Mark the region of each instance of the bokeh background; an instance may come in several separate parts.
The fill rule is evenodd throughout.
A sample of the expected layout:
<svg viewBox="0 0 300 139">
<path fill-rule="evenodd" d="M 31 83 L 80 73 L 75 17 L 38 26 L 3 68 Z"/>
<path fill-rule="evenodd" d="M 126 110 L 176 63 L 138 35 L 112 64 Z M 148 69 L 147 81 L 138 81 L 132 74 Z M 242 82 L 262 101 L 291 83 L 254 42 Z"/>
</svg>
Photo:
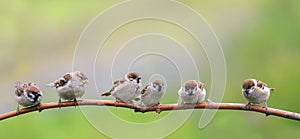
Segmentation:
<svg viewBox="0 0 300 139">
<path fill-rule="evenodd" d="M 241 94 L 241 83 L 243 79 L 250 77 L 261 79 L 278 90 L 272 94 L 268 106 L 300 113 L 298 101 L 300 97 L 297 88 L 300 81 L 300 45 L 300 10 L 298 6 L 300 2 L 295 0 L 279 1 L 244 1 L 230 0 L 225 2 L 215 1 L 179 1 L 190 7 L 203 16 L 214 30 L 220 41 L 224 52 L 227 68 L 227 76 L 226 87 L 223 102 L 230 102 L 247 103 Z M 18 80 L 25 81 L 35 81 L 44 91 L 44 102 L 58 101 L 54 90 L 45 86 L 49 82 L 72 70 L 72 63 L 76 44 L 82 32 L 89 22 L 101 12 L 123 1 L 109 0 L 98 1 L 90 0 L 84 2 L 67 0 L 63 1 L 53 0 L 55 1 L 0 1 L 0 112 L 5 113 L 13 110 L 17 107 L 13 94 L 14 82 Z M 259 113 L 239 111 L 218 111 L 211 123 L 203 129 L 198 129 L 198 122 L 203 110 L 195 110 L 185 123 L 166 138 L 256 138 L 260 139 L 271 138 L 296 138 L 300 136 L 299 130 L 300 126 L 299 122 L 271 116 L 267 117 Z M 94 127 L 85 116 L 81 108 L 67 108 L 46 110 L 40 113 L 35 112 L 8 119 L 0 122 L 0 138 L 50 138 L 109 138 Z M 169 112 L 163 112 L 160 116 L 154 113 L 138 114 L 126 109 L 118 108 L 110 108 L 111 112 L 130 122 L 149 122 L 166 116 Z M 168 91 L 161 103 L 176 103 L 178 86 L 182 82 L 175 80 L 173 81 L 168 80 Z M 173 73 L 161 67 L 165 62 L 154 58 L 145 61 L 158 60 L 158 68 L 150 69 L 146 68 L 138 69 L 142 74 L 146 75 L 144 84 L 152 77 L 148 72 L 160 69 L 163 74 Z M 111 81 L 101 80 L 102 73 L 98 73 L 96 78 L 97 83 L 89 83 L 100 91 L 108 89 Z M 175 31 L 181 33 L 167 24 L 160 24 L 153 21 L 143 21 L 144 25 L 160 26 L 163 31 L 171 33 Z M 210 86 L 209 68 L 202 66 L 200 73 L 201 80 L 207 81 L 207 86 Z M 111 43 L 126 38 L 126 27 L 116 33 L 115 40 L 110 40 Z M 116 67 L 112 80 L 119 78 L 126 72 Z M 96 68 L 102 69 L 100 64 L 109 64 L 109 59 L 105 59 L 105 53 L 104 58 L 98 57 L 99 64 Z M 137 129 L 133 131 L 123 130 L 133 138 L 136 132 L 148 132 Z M 88 88 L 87 94 L 83 97 L 89 99 L 98 99 L 91 95 Z M 113 51 L 120 46 L 114 43 L 115 47 L 107 47 L 107 52 Z M 140 27 L 139 23 L 126 26 L 134 31 L 135 27 Z M 208 65 L 204 55 L 202 61 L 202 65 Z M 81 68 L 90 75 L 88 67 Z M 184 78 L 193 78 L 193 74 L 188 74 Z M 99 111 L 94 116 L 101 118 Z M 180 56 L 180 52 L 172 52 Z M 125 36 L 118 37 L 118 33 Z M 188 42 L 189 38 L 182 41 Z M 203 54 L 200 49 L 198 54 Z M 135 66 L 144 65 L 139 63 Z M 172 75 L 163 75 L 167 77 Z"/>
</svg>

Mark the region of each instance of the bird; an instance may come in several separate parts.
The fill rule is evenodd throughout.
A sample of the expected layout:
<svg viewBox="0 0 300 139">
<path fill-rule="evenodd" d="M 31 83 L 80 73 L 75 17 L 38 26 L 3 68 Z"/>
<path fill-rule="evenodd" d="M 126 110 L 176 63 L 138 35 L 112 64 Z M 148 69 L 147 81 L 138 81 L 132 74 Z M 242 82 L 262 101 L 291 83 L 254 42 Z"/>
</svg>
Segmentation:
<svg viewBox="0 0 300 139">
<path fill-rule="evenodd" d="M 267 102 L 269 98 L 271 90 L 272 92 L 276 90 L 275 88 L 271 88 L 265 83 L 259 80 L 250 78 L 251 79 L 246 79 L 243 81 L 242 88 L 242 95 L 248 100 L 248 104 L 247 102 L 245 109 L 250 109 L 248 108 L 252 105 L 250 104 L 259 104 L 264 103 L 264 107 L 268 112 Z"/>
<path fill-rule="evenodd" d="M 119 102 L 123 102 L 127 103 L 128 102 L 132 104 L 133 104 L 132 100 L 136 100 L 141 91 L 141 76 L 136 72 L 129 72 L 122 78 L 113 82 L 113 87 L 108 91 L 101 93 L 101 96 L 107 96 L 111 95 L 116 98 L 115 104 L 117 104 Z"/>
<path fill-rule="evenodd" d="M 36 84 L 31 82 L 25 83 L 23 83 L 19 81 L 18 80 L 15 84 L 15 97 L 18 104 L 17 111 L 18 114 L 19 110 L 19 105 L 23 106 L 24 107 L 37 106 L 38 109 L 41 113 L 40 106 L 39 108 L 42 98 L 43 95 L 41 90 Z"/>
<path fill-rule="evenodd" d="M 206 91 L 204 87 L 204 83 L 201 82 L 197 80 L 189 80 L 187 81 L 186 81 L 180 89 L 179 88 L 178 94 L 180 98 L 180 104 L 197 104 L 204 101 L 206 95 Z"/>
<path fill-rule="evenodd" d="M 77 98 L 79 98 L 83 96 L 85 92 L 85 85 L 88 84 L 88 78 L 83 72 L 79 71 L 75 71 L 75 72 L 66 73 L 63 77 L 58 79 L 53 82 L 48 84 L 48 86 L 53 87 L 55 87 L 59 97 L 58 104 L 59 102 L 59 108 L 61 105 L 61 99 L 68 100 L 66 101 L 71 101 L 73 100 L 75 104 L 75 106 L 78 105 L 77 100 Z"/>
<path fill-rule="evenodd" d="M 154 80 L 144 88 L 141 92 L 141 102 L 143 106 L 154 106 L 160 104 L 160 101 L 163 96 L 165 92 L 165 85 L 164 81 L 160 80 Z"/>
</svg>

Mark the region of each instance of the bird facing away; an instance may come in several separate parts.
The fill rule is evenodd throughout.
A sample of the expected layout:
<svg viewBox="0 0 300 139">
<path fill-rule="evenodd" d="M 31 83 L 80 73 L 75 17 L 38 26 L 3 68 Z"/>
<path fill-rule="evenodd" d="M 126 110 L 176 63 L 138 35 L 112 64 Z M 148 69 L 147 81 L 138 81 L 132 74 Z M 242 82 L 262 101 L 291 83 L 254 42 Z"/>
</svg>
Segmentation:
<svg viewBox="0 0 300 139">
<path fill-rule="evenodd" d="M 199 102 L 203 102 L 205 98 L 206 94 L 206 89 L 205 91 L 204 84 L 202 82 L 195 80 L 187 80 L 179 90 L 178 92 L 180 99 L 180 104 L 198 104 Z"/>
<path fill-rule="evenodd" d="M 122 102 L 128 102 L 133 103 L 132 100 L 135 100 L 140 93 L 141 89 L 141 76 L 136 72 L 128 72 L 124 77 L 124 78 L 117 80 L 113 83 L 113 87 L 108 91 L 101 94 L 101 96 L 107 96 L 111 95 L 115 97 L 117 103 L 121 101 Z"/>
<path fill-rule="evenodd" d="M 77 104 L 77 98 L 79 98 L 83 96 L 85 92 L 85 86 L 88 82 L 88 78 L 87 77 L 83 72 L 79 71 L 74 71 L 76 72 L 67 73 L 61 78 L 49 84 L 48 85 L 48 86 L 53 87 L 55 87 L 59 97 L 59 105 L 61 105 L 61 99 L 67 100 L 68 101 L 72 101 L 73 99 L 76 106 Z"/>
<path fill-rule="evenodd" d="M 40 105 L 42 98 L 43 95 L 42 92 L 36 84 L 34 83 L 28 82 L 30 83 L 23 83 L 19 81 L 15 83 L 15 96 L 17 103 L 18 101 L 17 114 L 19 110 L 19 105 L 20 105 L 24 107 L 37 106 L 40 112 L 39 104 Z"/>
<path fill-rule="evenodd" d="M 270 91 L 275 91 L 275 88 L 269 88 L 267 84 L 259 80 L 253 79 L 247 79 L 243 81 L 242 88 L 242 93 L 244 97 L 248 100 L 248 104 L 246 105 L 246 109 L 249 109 L 249 105 L 250 107 L 251 103 L 253 104 L 259 104 L 264 103 L 264 106 L 267 111 L 267 102 L 269 98 L 270 94 Z"/>
</svg>

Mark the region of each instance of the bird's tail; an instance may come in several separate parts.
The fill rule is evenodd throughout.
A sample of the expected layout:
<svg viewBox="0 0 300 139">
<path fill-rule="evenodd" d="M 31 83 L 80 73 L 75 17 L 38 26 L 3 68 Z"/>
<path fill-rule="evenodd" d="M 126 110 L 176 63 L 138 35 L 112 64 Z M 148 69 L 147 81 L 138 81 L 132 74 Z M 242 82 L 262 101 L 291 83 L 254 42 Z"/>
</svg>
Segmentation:
<svg viewBox="0 0 300 139">
<path fill-rule="evenodd" d="M 101 96 L 108 96 L 112 94 L 110 93 L 112 92 L 109 91 L 101 93 Z"/>
<path fill-rule="evenodd" d="M 270 88 L 270 91 L 275 92 L 277 90 L 274 88 Z"/>
<path fill-rule="evenodd" d="M 57 85 L 54 83 L 50 83 L 46 85 L 49 87 L 55 87 Z"/>
</svg>

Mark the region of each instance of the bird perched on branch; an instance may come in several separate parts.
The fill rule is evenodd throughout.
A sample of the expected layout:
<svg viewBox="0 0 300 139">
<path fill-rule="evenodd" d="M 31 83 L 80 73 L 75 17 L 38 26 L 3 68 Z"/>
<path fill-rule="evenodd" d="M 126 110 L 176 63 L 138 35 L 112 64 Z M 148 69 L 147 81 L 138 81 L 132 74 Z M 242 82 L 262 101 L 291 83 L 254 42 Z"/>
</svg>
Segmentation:
<svg viewBox="0 0 300 139">
<path fill-rule="evenodd" d="M 140 93 L 141 89 L 141 76 L 136 72 L 128 72 L 124 77 L 124 78 L 118 80 L 113 83 L 114 84 L 112 88 L 108 91 L 101 94 L 101 96 L 107 96 L 111 95 L 115 97 L 116 101 L 116 103 L 121 102 L 128 102 L 133 103 L 132 100 L 135 100 Z"/>
<path fill-rule="evenodd" d="M 140 95 L 141 101 L 141 106 L 147 106 L 145 107 L 154 106 L 159 106 L 161 98 L 162 98 L 165 92 L 165 85 L 164 81 L 160 80 L 154 80 L 144 88 L 141 92 L 141 97 Z M 157 108 L 156 111 L 158 113 L 160 113 L 160 108 Z"/>
<path fill-rule="evenodd" d="M 41 102 L 43 94 L 42 93 L 42 92 L 36 84 L 34 83 L 28 82 L 30 83 L 23 83 L 18 81 L 18 82 L 15 83 L 15 94 L 16 100 L 18 103 L 17 112 L 18 114 L 19 109 L 19 105 L 26 107 L 33 106 L 38 106 L 36 107 L 40 110 L 39 106 Z"/>
<path fill-rule="evenodd" d="M 203 102 L 205 98 L 206 94 L 206 89 L 205 91 L 204 84 L 202 82 L 195 80 L 189 80 L 185 82 L 178 92 L 178 93 L 180 97 L 180 104 L 198 104 L 199 102 Z"/>
<path fill-rule="evenodd" d="M 61 105 L 61 99 L 67 100 L 70 101 L 74 100 L 75 105 L 77 105 L 77 98 L 79 98 L 83 96 L 85 92 L 85 86 L 88 82 L 88 78 L 87 77 L 83 72 L 79 71 L 74 71 L 76 72 L 67 73 L 61 78 L 49 84 L 48 85 L 48 86 L 53 87 L 55 87 L 59 97 L 59 105 Z"/>
<path fill-rule="evenodd" d="M 250 109 L 249 108 L 251 104 L 259 104 L 264 103 L 264 107 L 267 111 L 267 102 L 269 98 L 270 94 L 270 91 L 275 91 L 275 88 L 269 88 L 267 84 L 259 80 L 253 79 L 247 79 L 243 81 L 242 88 L 242 93 L 244 97 L 248 100 L 248 102 L 246 106 L 246 109 Z"/>
<path fill-rule="evenodd" d="M 153 80 L 150 84 L 145 87 L 141 92 L 141 104 L 144 106 L 154 106 L 160 104 L 160 101 L 163 96 L 165 92 L 165 88 L 164 81 L 160 80 Z"/>
</svg>

